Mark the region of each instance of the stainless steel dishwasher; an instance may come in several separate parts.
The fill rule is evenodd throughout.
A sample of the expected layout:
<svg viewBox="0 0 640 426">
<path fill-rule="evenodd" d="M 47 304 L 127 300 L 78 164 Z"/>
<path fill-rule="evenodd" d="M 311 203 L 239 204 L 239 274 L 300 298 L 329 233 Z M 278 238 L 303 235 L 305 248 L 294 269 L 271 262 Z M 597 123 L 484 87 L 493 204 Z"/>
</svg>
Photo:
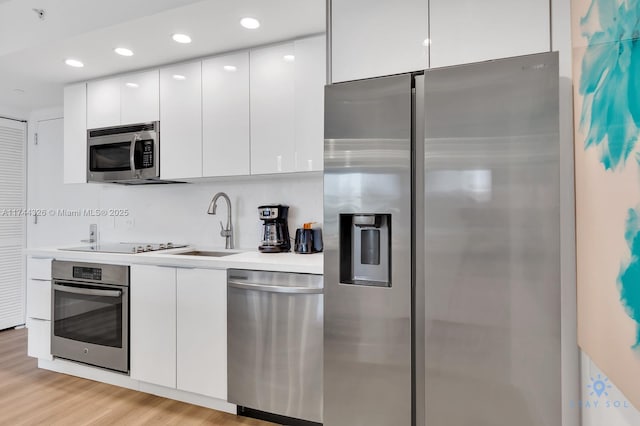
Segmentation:
<svg viewBox="0 0 640 426">
<path fill-rule="evenodd" d="M 228 270 L 228 401 L 239 406 L 239 415 L 246 409 L 320 423 L 322 422 L 323 395 L 323 275 L 241 270 Z"/>
</svg>

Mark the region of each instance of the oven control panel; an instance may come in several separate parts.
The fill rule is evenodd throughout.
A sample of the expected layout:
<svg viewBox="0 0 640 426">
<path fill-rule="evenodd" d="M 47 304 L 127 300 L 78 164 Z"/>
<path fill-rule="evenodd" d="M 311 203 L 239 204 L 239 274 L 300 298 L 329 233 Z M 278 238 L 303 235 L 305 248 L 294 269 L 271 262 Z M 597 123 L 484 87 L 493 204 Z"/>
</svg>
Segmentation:
<svg viewBox="0 0 640 426">
<path fill-rule="evenodd" d="M 73 278 L 77 278 L 81 279 L 98 281 L 102 280 L 102 268 L 83 267 L 75 266 L 73 268 Z"/>
</svg>

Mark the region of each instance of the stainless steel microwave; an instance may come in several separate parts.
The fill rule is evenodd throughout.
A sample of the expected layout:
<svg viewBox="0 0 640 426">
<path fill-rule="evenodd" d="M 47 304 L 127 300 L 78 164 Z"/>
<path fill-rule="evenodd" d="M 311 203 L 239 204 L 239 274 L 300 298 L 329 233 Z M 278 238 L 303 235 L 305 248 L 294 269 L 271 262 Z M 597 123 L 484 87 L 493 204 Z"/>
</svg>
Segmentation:
<svg viewBox="0 0 640 426">
<path fill-rule="evenodd" d="M 160 149 L 160 121 L 104 128 L 92 129 L 87 130 L 87 182 L 106 182 L 128 184 L 161 183 L 159 161 Z"/>
</svg>

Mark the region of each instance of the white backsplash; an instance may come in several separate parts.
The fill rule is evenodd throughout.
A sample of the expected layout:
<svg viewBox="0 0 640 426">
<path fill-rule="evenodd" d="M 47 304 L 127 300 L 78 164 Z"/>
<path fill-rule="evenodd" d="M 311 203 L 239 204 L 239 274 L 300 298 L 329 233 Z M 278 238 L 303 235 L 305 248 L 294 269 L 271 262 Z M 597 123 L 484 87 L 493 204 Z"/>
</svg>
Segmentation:
<svg viewBox="0 0 640 426">
<path fill-rule="evenodd" d="M 282 204 L 290 206 L 289 215 L 289 227 L 292 238 L 295 234 L 295 230 L 305 222 L 317 222 L 321 226 L 323 210 L 323 182 L 321 173 L 297 174 L 225 178 L 204 182 L 180 184 L 128 186 L 110 185 L 100 185 L 100 209 L 127 209 L 129 216 L 115 217 L 110 216 L 99 218 L 100 241 L 145 242 L 170 242 L 224 249 L 225 238 L 220 236 L 220 221 L 226 224 L 227 210 L 225 200 L 218 200 L 217 215 L 206 214 L 209 204 L 214 195 L 222 190 L 231 198 L 235 248 L 256 249 L 259 243 L 261 221 L 258 217 L 257 207 L 266 204 Z"/>
</svg>

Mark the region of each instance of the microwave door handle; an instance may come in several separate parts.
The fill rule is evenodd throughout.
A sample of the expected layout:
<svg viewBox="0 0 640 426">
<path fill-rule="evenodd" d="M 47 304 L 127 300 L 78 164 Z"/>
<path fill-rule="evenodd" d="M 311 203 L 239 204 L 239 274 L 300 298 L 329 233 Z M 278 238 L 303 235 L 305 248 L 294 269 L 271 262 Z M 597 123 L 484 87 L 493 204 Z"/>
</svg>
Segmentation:
<svg viewBox="0 0 640 426">
<path fill-rule="evenodd" d="M 119 297 L 123 294 L 121 290 L 108 290 L 92 289 L 73 287 L 66 286 L 62 285 L 54 284 L 52 289 L 67 293 L 86 295 L 100 296 L 105 297 Z"/>
<path fill-rule="evenodd" d="M 135 174 L 136 170 L 135 163 L 135 144 L 138 138 L 138 135 L 134 135 L 131 141 L 130 146 L 130 158 L 129 156 L 131 172 Z"/>
</svg>

